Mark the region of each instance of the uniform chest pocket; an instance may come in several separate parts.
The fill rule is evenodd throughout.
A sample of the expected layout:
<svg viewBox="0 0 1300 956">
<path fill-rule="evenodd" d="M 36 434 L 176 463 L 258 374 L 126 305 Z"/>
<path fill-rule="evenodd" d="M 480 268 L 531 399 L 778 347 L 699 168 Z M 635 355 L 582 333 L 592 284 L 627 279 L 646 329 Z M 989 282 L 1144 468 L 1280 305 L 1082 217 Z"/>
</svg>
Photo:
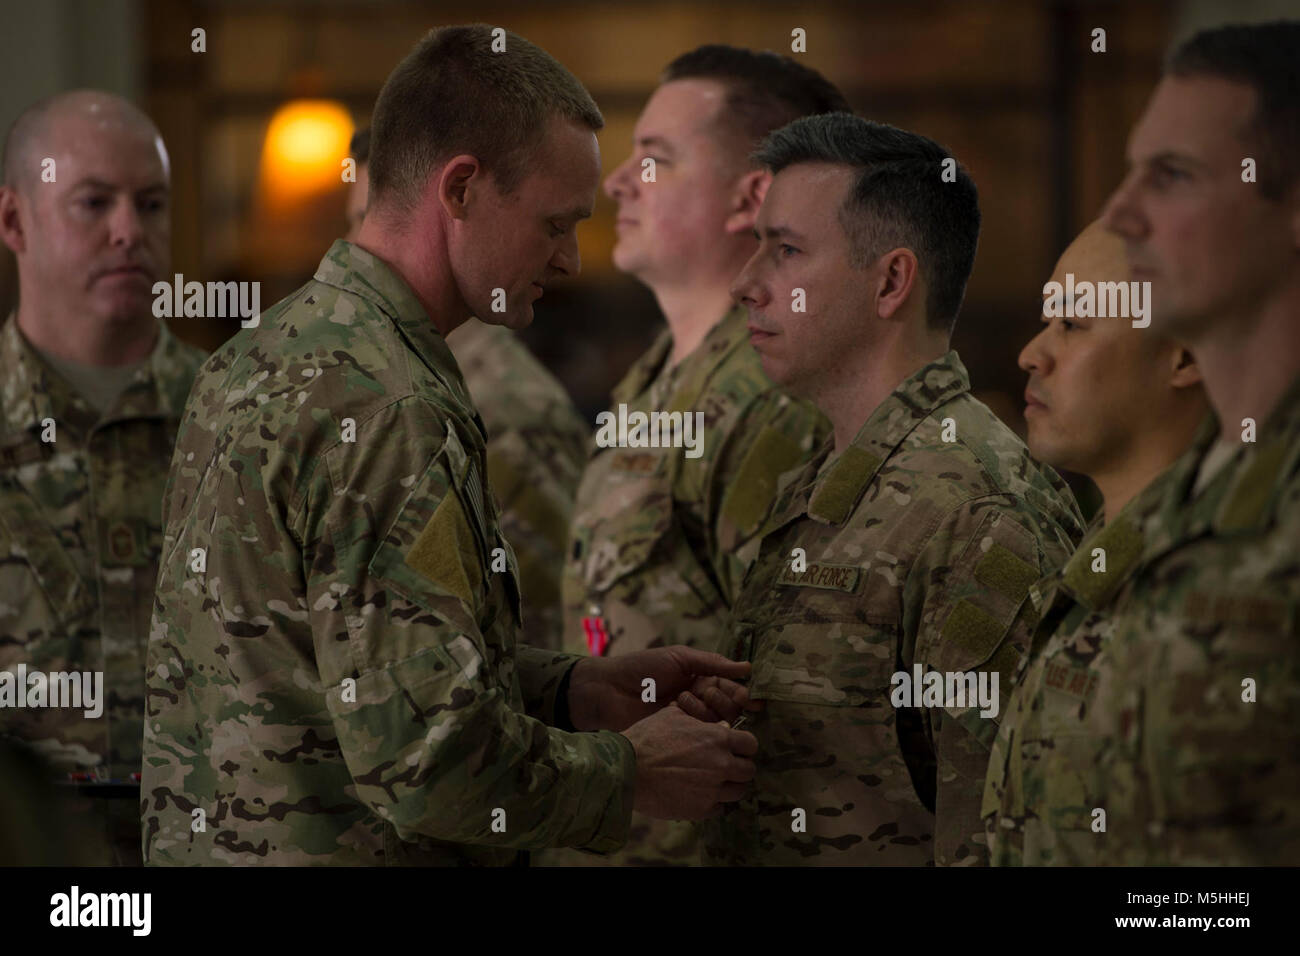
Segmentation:
<svg viewBox="0 0 1300 956">
<path fill-rule="evenodd" d="M 661 455 L 620 449 L 609 453 L 613 457 L 603 470 L 605 475 L 596 504 L 582 518 L 578 536 L 582 577 L 589 591 L 603 592 L 649 562 L 659 543 L 668 534 L 673 522 L 672 486 Z"/>
<path fill-rule="evenodd" d="M 777 624 L 754 638 L 750 692 L 754 698 L 835 707 L 882 707 L 892 709 L 889 701 L 890 679 L 894 670 L 896 634 L 857 619 L 817 621 L 791 621 Z"/>
<path fill-rule="evenodd" d="M 32 499 L 6 476 L 0 476 L 0 633 L 56 630 L 70 625 L 93 610 L 94 599 L 71 557 Z"/>
</svg>

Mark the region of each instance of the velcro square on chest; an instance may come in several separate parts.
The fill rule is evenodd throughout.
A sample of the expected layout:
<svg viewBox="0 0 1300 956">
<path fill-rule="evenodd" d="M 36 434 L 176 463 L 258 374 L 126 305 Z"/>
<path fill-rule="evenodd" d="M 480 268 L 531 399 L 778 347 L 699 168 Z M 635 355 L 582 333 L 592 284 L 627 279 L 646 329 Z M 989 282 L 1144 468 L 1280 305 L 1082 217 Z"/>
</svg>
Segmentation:
<svg viewBox="0 0 1300 956">
<path fill-rule="evenodd" d="M 848 518 L 861 496 L 862 492 L 882 463 L 879 457 L 857 446 L 849 446 L 830 467 L 829 471 L 812 497 L 809 504 L 809 513 L 821 517 L 834 524 L 841 524 Z"/>
</svg>

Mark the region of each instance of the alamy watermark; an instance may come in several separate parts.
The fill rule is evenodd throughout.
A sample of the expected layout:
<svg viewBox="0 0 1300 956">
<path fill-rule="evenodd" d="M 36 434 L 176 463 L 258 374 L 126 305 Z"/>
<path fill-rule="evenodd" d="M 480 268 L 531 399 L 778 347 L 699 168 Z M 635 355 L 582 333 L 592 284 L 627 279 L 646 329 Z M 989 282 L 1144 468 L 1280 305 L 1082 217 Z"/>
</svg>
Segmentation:
<svg viewBox="0 0 1300 956">
<path fill-rule="evenodd" d="M 154 295 L 153 314 L 159 318 L 189 317 L 210 318 L 238 317 L 242 328 L 258 327 L 260 320 L 260 282 L 211 282 L 185 281 L 180 273 L 174 275 L 174 282 L 157 281 L 151 289 Z"/>
<path fill-rule="evenodd" d="M 82 709 L 86 718 L 94 720 L 103 714 L 103 672 L 45 672 L 37 670 L 29 671 L 26 664 L 19 663 L 14 671 L 0 671 L 0 708 L 59 708 Z"/>
<path fill-rule="evenodd" d="M 1047 318 L 1074 317 L 1131 318 L 1133 328 L 1147 328 L 1151 321 L 1151 294 L 1149 281 L 1107 282 L 1075 281 L 1074 273 L 1066 273 L 1066 283 L 1050 281 L 1043 286 L 1043 316 Z"/>
<path fill-rule="evenodd" d="M 924 671 L 920 664 L 915 664 L 911 674 L 905 671 L 895 672 L 891 678 L 891 704 L 896 708 L 941 707 L 962 708 L 979 706 L 980 717 L 996 718 L 999 712 L 999 689 L 1000 675 L 998 671 L 954 672 Z"/>
<path fill-rule="evenodd" d="M 694 459 L 701 457 L 703 450 L 704 412 L 628 411 L 626 403 L 619 403 L 617 414 L 612 411 L 598 413 L 596 421 L 597 427 L 595 439 L 598 447 L 653 448 L 667 447 L 686 448 L 685 457 Z"/>
</svg>

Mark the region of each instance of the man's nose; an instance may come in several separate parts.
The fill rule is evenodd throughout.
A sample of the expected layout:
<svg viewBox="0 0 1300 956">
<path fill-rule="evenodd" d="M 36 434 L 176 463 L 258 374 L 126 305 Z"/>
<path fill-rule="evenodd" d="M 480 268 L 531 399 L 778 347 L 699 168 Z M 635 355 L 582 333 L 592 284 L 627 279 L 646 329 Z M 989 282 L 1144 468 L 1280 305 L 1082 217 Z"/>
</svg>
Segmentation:
<svg viewBox="0 0 1300 956">
<path fill-rule="evenodd" d="M 1126 239 L 1136 239 L 1145 234 L 1144 219 L 1139 208 L 1137 192 L 1137 177 L 1135 172 L 1129 174 L 1108 199 L 1101 216 L 1103 226 L 1108 230 Z"/>
<path fill-rule="evenodd" d="M 758 257 L 757 253 L 746 264 L 732 282 L 729 291 L 734 301 L 750 308 L 761 308 L 766 305 L 769 300 L 765 286 L 761 279 L 756 263 Z"/>
<path fill-rule="evenodd" d="M 138 244 L 143 238 L 143 223 L 132 197 L 122 197 L 115 203 L 109 218 L 110 240 L 112 245 L 130 248 Z"/>
<path fill-rule="evenodd" d="M 552 259 L 551 264 L 555 269 L 567 276 L 573 277 L 579 275 L 581 268 L 581 262 L 579 245 L 577 240 L 576 227 L 566 234 Z"/>
<path fill-rule="evenodd" d="M 1045 335 L 1050 326 L 1045 328 L 1032 338 L 1023 348 L 1018 357 L 1018 365 L 1024 372 L 1043 374 L 1050 370 L 1051 360 L 1047 349 Z"/>
<path fill-rule="evenodd" d="M 620 201 L 630 196 L 633 188 L 632 181 L 627 174 L 634 157 L 629 156 L 625 161 L 615 168 L 605 180 L 603 186 L 604 190 L 608 196 L 616 201 Z"/>
</svg>

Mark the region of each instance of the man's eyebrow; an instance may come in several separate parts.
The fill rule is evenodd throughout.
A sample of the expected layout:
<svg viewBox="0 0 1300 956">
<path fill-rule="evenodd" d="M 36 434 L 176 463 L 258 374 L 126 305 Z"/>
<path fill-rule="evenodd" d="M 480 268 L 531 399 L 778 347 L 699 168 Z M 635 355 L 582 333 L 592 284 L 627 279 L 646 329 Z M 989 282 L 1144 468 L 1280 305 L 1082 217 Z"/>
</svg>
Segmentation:
<svg viewBox="0 0 1300 956">
<path fill-rule="evenodd" d="M 563 221 L 568 220 L 580 221 L 591 218 L 593 211 L 591 206 L 578 206 L 565 211 L 553 214 L 546 218 Z"/>
<path fill-rule="evenodd" d="M 100 180 L 93 177 L 85 177 L 73 184 L 72 189 L 79 189 L 84 187 L 107 191 L 117 191 L 121 189 L 119 185 Z M 169 185 L 163 182 L 157 182 L 134 191 L 138 194 L 160 191 L 169 192 Z"/>
<path fill-rule="evenodd" d="M 806 237 L 787 226 L 768 226 L 760 233 L 758 229 L 754 230 L 755 237 L 761 240 L 765 235 L 768 238 L 791 239 L 797 242 L 806 242 Z"/>
<path fill-rule="evenodd" d="M 635 144 L 643 148 L 657 148 L 665 152 L 670 153 L 674 152 L 672 145 L 666 140 L 660 136 L 654 135 L 635 138 Z"/>
<path fill-rule="evenodd" d="M 1189 166 L 1201 169 L 1207 169 L 1206 164 L 1191 154 L 1180 152 L 1174 149 L 1165 149 L 1137 160 L 1142 165 L 1146 166 L 1166 164 Z"/>
</svg>

